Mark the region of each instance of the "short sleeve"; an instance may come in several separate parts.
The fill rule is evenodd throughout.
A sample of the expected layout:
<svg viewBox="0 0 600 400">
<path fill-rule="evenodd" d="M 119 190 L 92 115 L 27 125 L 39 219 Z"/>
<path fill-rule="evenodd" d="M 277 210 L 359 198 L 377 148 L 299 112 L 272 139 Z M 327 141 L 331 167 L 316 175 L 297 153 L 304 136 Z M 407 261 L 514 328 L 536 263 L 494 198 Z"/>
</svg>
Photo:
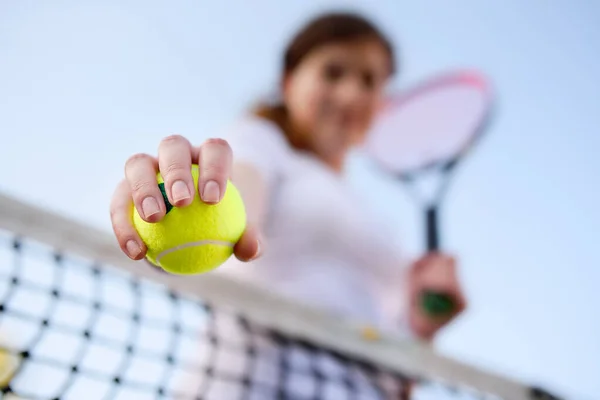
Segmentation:
<svg viewBox="0 0 600 400">
<path fill-rule="evenodd" d="M 223 139 L 227 140 L 232 149 L 233 153 L 234 162 L 241 162 L 248 163 L 254 166 L 259 170 L 266 182 L 270 185 L 276 180 L 278 175 L 289 161 L 291 150 L 281 130 L 273 123 L 267 120 L 257 117 L 250 116 L 239 121 L 224 132 Z"/>
</svg>

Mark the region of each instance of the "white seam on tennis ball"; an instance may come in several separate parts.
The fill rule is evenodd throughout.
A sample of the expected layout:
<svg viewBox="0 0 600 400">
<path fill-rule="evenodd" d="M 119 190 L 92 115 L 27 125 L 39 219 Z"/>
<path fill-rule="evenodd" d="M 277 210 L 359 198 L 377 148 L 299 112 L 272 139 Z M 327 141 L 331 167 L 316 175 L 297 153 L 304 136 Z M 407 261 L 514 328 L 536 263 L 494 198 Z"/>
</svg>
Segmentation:
<svg viewBox="0 0 600 400">
<path fill-rule="evenodd" d="M 167 249 L 158 254 L 156 258 L 156 262 L 160 264 L 160 260 L 165 256 L 173 252 L 187 248 L 192 247 L 206 245 L 210 244 L 231 247 L 235 246 L 232 242 L 215 240 L 200 240 L 202 241 L 189 242 Z"/>
</svg>

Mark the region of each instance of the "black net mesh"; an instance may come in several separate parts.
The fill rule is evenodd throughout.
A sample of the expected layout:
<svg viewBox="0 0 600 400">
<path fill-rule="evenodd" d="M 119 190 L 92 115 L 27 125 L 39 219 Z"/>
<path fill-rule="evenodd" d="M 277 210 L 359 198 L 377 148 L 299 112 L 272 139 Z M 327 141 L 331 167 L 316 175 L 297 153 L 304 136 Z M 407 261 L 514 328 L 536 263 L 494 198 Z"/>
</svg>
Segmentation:
<svg viewBox="0 0 600 400">
<path fill-rule="evenodd" d="M 272 329 L 254 323 L 235 311 L 175 292 L 159 284 L 139 278 L 120 269 L 94 262 L 0 230 L 0 336 L 2 370 L 0 376 L 2 399 L 71 399 L 76 400 L 207 399 L 307 399 L 408 399 L 408 376 L 283 335 Z M 497 398 L 455 386 L 420 380 L 414 399 L 454 399 Z M 17 361 L 10 372 L 10 360 Z"/>
<path fill-rule="evenodd" d="M 258 326 L 232 311 L 172 292 L 159 285 L 119 271 L 4 233 L 0 240 L 0 331 L 4 351 L 18 356 L 21 360 L 14 375 L 2 391 L 33 399 L 171 399 L 262 399 L 279 398 L 302 399 L 358 399 L 401 398 L 403 378 L 301 341 L 287 338 L 267 328 Z"/>
</svg>

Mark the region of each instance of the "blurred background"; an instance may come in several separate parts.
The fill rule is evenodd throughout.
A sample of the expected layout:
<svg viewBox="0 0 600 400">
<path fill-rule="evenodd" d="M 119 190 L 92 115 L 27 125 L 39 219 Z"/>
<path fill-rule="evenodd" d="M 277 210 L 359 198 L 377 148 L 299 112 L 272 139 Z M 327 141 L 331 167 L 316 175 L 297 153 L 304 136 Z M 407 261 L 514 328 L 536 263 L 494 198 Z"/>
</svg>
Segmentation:
<svg viewBox="0 0 600 400">
<path fill-rule="evenodd" d="M 600 202 L 599 122 L 600 86 L 600 2 L 590 0 L 481 2 L 476 0 L 407 2 L 388 0 L 334 2 L 309 0 L 208 1 L 89 1 L 59 0 L 52 2 L 4 0 L 0 2 L 0 191 L 99 227 L 110 229 L 108 206 L 115 185 L 122 178 L 124 161 L 136 152 L 155 153 L 161 137 L 178 132 L 196 143 L 219 134 L 252 104 L 275 89 L 281 50 L 290 34 L 316 12 L 341 8 L 361 11 L 382 25 L 398 46 L 402 65 L 395 87 L 402 88 L 440 72 L 466 67 L 481 70 L 493 80 L 498 99 L 495 122 L 478 148 L 461 167 L 443 210 L 443 239 L 447 248 L 461 256 L 462 278 L 472 305 L 467 313 L 441 335 L 437 345 L 444 353 L 489 369 L 540 384 L 559 393 L 587 399 L 600 398 L 600 316 L 596 294 L 600 283 L 600 256 L 596 246 L 600 233 L 600 214 L 594 206 Z M 368 187 L 372 202 L 395 221 L 412 254 L 422 250 L 421 214 L 399 188 L 369 171 L 357 157 L 350 169 L 355 183 Z"/>
</svg>

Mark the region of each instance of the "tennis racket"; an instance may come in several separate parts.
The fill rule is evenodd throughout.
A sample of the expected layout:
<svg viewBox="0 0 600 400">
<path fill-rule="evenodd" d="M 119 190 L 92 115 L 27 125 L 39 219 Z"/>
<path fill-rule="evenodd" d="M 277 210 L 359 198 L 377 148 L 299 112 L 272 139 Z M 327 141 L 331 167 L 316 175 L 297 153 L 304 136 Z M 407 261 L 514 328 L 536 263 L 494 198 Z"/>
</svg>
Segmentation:
<svg viewBox="0 0 600 400">
<path fill-rule="evenodd" d="M 439 216 L 443 199 L 457 165 L 462 161 L 482 135 L 490 119 L 493 98 L 490 84 L 480 73 L 468 71 L 461 71 L 437 77 L 400 94 L 390 97 L 383 106 L 365 142 L 365 151 L 380 168 L 394 176 L 407 187 L 419 205 L 423 208 L 427 250 L 432 253 L 440 249 Z M 422 306 L 430 316 L 442 316 L 451 312 L 456 305 L 453 299 L 445 293 L 427 292 L 421 295 Z M 428 183 L 425 191 L 422 183 Z"/>
</svg>

